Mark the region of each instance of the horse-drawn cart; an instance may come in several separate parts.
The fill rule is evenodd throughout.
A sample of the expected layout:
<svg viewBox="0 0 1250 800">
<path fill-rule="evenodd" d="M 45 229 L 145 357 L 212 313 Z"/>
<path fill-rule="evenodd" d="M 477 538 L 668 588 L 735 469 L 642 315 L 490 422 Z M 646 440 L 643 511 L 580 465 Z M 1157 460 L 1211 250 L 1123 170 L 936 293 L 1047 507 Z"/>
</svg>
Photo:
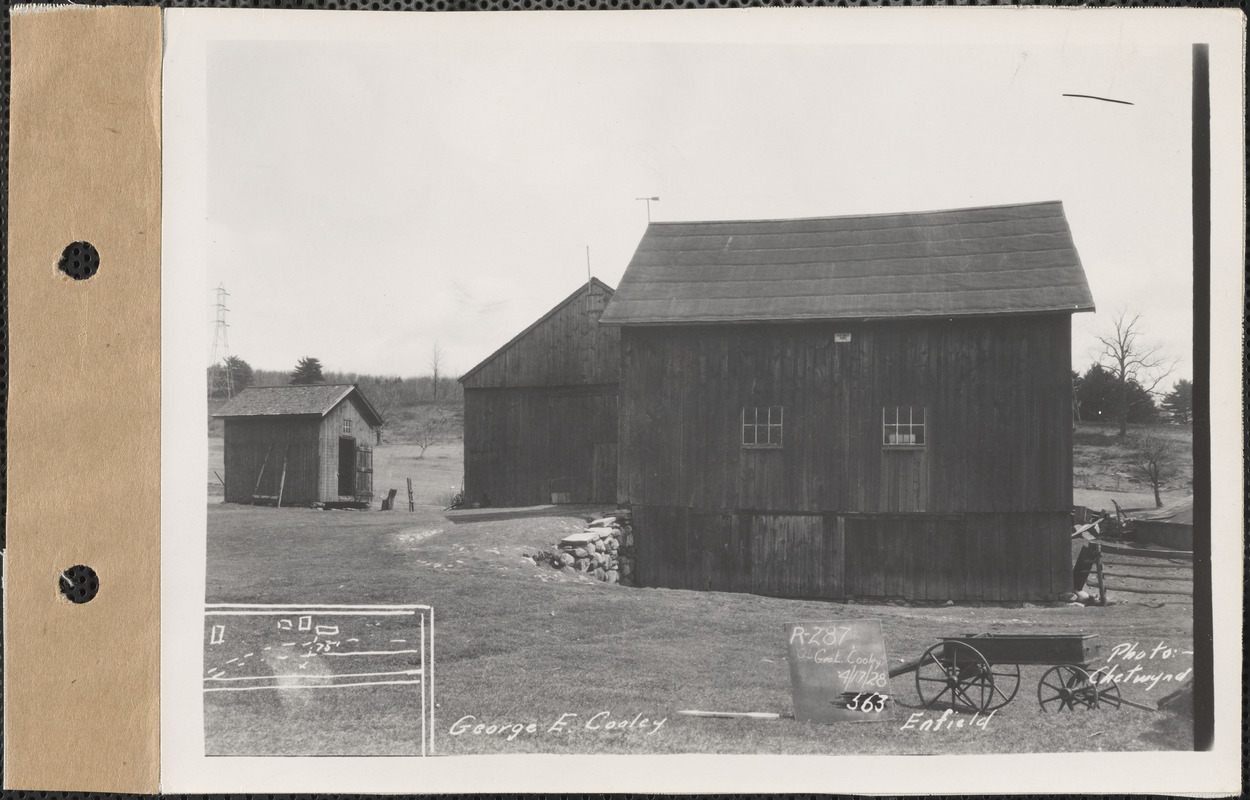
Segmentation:
<svg viewBox="0 0 1250 800">
<path fill-rule="evenodd" d="M 1119 688 L 1105 668 L 1092 669 L 1100 654 L 1093 634 L 993 634 L 985 633 L 942 638 L 940 642 L 928 648 L 920 658 L 890 670 L 890 678 L 914 671 L 918 695 L 925 708 L 944 704 L 956 710 L 987 712 L 1003 707 L 1017 695 L 1021 684 L 1020 665 L 1050 665 L 1038 682 L 1038 700 L 1043 711 L 1118 708 L 1123 704 L 1147 708 L 1121 698 Z"/>
</svg>

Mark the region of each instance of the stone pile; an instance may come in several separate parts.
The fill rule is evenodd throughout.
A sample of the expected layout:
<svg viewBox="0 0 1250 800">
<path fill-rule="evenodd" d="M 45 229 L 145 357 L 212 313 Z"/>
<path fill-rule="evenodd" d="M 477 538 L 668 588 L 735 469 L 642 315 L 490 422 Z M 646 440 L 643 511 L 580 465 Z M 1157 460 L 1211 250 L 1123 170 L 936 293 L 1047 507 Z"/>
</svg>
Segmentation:
<svg viewBox="0 0 1250 800">
<path fill-rule="evenodd" d="M 582 572 L 602 581 L 630 586 L 635 584 L 634 537 L 631 524 L 632 514 L 628 509 L 619 509 L 592 519 L 583 531 L 569 535 L 560 542 L 551 560 L 552 567 Z"/>
</svg>

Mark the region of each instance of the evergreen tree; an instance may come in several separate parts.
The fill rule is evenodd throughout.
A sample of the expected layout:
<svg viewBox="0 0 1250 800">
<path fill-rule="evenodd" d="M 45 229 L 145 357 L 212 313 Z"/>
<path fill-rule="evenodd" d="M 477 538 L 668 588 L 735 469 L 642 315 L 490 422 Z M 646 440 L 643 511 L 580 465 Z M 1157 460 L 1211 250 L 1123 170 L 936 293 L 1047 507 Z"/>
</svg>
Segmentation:
<svg viewBox="0 0 1250 800">
<path fill-rule="evenodd" d="M 1161 404 L 1162 410 L 1167 413 L 1172 421 L 1183 424 L 1188 424 L 1192 422 L 1193 399 L 1192 394 L 1192 382 L 1181 378 L 1175 385 L 1172 391 L 1165 396 Z"/>
<path fill-rule="evenodd" d="M 1080 419 L 1088 421 L 1122 421 L 1136 423 L 1152 422 L 1156 417 L 1157 411 L 1152 397 L 1141 385 L 1131 379 L 1122 384 L 1114 373 L 1098 364 L 1093 364 L 1075 384 L 1076 403 L 1080 413 Z M 1129 403 L 1126 413 L 1121 414 L 1122 404 L 1126 398 Z"/>
<path fill-rule="evenodd" d="M 322 366 L 318 358 L 312 357 L 304 357 L 299 360 L 296 369 L 292 372 L 290 383 L 294 385 L 304 385 L 326 383 L 322 371 Z"/>
<path fill-rule="evenodd" d="M 225 368 L 229 372 L 235 394 L 254 384 L 254 372 L 249 363 L 237 356 L 230 356 L 225 363 Z"/>
</svg>

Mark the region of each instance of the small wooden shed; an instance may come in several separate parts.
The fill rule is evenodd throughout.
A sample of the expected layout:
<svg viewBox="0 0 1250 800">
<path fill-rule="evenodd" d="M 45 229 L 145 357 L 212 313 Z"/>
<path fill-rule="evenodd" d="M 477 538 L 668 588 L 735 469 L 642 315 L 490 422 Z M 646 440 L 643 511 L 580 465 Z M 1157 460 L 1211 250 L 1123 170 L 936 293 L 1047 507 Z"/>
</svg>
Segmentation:
<svg viewBox="0 0 1250 800">
<path fill-rule="evenodd" d="M 225 501 L 236 503 L 275 503 L 282 506 L 369 507 L 373 497 L 373 441 L 383 420 L 355 384 L 316 384 L 247 388 L 223 405 L 213 416 L 224 420 Z"/>
<path fill-rule="evenodd" d="M 1069 589 L 1072 488 L 1071 397 L 1071 313 L 1094 310 L 1093 300 L 1060 202 L 943 211 L 802 219 L 650 223 L 600 323 L 621 329 L 618 501 L 633 507 L 638 579 L 642 585 L 819 598 L 871 597 L 1009 601 L 1052 598 Z"/>
<path fill-rule="evenodd" d="M 560 502 L 581 503 L 613 503 L 616 495 L 618 386 L 620 358 L 619 329 L 597 325 L 614 289 L 594 277 L 460 378 L 464 391 L 464 493 L 467 502 L 490 507 L 516 507 Z"/>
</svg>

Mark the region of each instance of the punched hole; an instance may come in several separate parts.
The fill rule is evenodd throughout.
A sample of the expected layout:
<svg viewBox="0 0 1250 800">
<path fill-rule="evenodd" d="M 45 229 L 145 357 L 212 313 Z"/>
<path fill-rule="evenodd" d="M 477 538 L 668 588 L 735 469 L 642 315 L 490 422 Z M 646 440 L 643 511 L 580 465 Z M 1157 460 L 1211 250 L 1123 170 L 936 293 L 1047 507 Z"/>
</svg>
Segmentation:
<svg viewBox="0 0 1250 800">
<path fill-rule="evenodd" d="M 58 579 L 60 593 L 70 601 L 76 604 L 87 603 L 97 595 L 99 588 L 99 580 L 97 574 L 92 568 L 82 565 L 75 565 L 62 573 Z"/>
<path fill-rule="evenodd" d="M 100 261 L 99 254 L 95 247 L 88 242 L 78 241 L 70 244 L 63 251 L 58 266 L 61 272 L 76 280 L 85 280 L 95 275 L 98 270 Z"/>
</svg>

